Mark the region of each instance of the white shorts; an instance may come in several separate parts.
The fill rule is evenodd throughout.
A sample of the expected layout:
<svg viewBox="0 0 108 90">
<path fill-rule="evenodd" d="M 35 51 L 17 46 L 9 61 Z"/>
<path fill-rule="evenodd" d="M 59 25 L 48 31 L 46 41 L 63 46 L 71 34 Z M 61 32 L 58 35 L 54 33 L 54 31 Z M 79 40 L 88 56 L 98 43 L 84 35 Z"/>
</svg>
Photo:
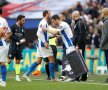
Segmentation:
<svg viewBox="0 0 108 90">
<path fill-rule="evenodd" d="M 47 49 L 44 47 L 37 47 L 37 52 L 36 56 L 39 57 L 45 58 L 51 56 L 53 56 L 53 52 L 50 46 L 49 45 L 49 49 Z"/>
<path fill-rule="evenodd" d="M 2 40 L 3 44 L 3 46 L 0 46 L 0 62 L 6 62 L 8 53 L 8 49 L 9 49 L 5 42 L 5 41 Z"/>
</svg>

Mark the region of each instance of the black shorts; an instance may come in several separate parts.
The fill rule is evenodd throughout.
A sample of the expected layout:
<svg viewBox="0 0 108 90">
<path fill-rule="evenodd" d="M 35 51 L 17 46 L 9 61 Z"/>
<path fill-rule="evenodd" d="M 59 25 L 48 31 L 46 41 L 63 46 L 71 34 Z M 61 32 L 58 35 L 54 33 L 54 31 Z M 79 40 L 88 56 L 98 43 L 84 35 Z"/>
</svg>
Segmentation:
<svg viewBox="0 0 108 90">
<path fill-rule="evenodd" d="M 23 59 L 22 54 L 22 50 L 18 50 L 11 48 L 9 48 L 8 54 L 8 58 L 12 60 L 15 58 L 16 60 L 20 60 Z"/>
<path fill-rule="evenodd" d="M 48 57 L 44 58 L 43 59 L 44 62 L 49 62 L 49 61 Z"/>
</svg>

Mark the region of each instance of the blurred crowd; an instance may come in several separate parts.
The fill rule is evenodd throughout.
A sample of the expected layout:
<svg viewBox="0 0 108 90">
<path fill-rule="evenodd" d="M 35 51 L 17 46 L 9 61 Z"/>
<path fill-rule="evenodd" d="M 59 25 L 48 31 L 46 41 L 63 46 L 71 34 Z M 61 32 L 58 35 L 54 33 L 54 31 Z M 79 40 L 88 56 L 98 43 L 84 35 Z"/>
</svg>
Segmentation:
<svg viewBox="0 0 108 90">
<path fill-rule="evenodd" d="M 86 29 L 86 47 L 91 48 L 99 48 L 99 46 L 101 35 L 102 26 L 103 24 L 101 16 L 101 12 L 104 7 L 108 7 L 108 0 L 91 0 L 88 2 L 84 5 L 83 5 L 79 2 L 78 1 L 74 7 L 73 5 L 71 9 L 70 7 L 70 9 L 63 12 L 66 16 L 66 18 L 69 25 L 70 23 L 72 30 L 73 28 L 73 26 L 74 22 L 72 22 L 71 15 L 74 10 L 78 10 L 80 13 L 82 19 L 83 17 L 84 22 L 85 20 L 86 26 L 85 25 Z"/>
<path fill-rule="evenodd" d="M 90 1 L 83 5 L 82 6 L 81 2 L 77 2 L 76 5 L 73 6 L 69 9 L 62 12 L 63 18 L 64 16 L 64 21 L 66 21 L 71 27 L 73 31 L 74 21 L 72 20 L 72 16 L 71 16 L 73 11 L 76 10 L 78 10 L 80 13 L 82 19 L 83 17 L 84 22 L 85 20 L 86 26 L 85 25 L 86 29 L 86 46 L 87 48 L 91 48 L 96 49 L 94 48 L 99 48 L 99 46 L 101 35 L 102 26 L 103 24 L 101 16 L 101 11 L 104 7 L 108 7 L 108 0 L 90 0 Z M 33 41 L 30 41 L 27 45 L 28 48 L 36 48 L 35 43 L 36 45 L 36 41 L 37 39 Z M 61 44 L 60 42 L 59 45 L 63 44 L 62 43 L 62 42 L 60 39 Z"/>
</svg>

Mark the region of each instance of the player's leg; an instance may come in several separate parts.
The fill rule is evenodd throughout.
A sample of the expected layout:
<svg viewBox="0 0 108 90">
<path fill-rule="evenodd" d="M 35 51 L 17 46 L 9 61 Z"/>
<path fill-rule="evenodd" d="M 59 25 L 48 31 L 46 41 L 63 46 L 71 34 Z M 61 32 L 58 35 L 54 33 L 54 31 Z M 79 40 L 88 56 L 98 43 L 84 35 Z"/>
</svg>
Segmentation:
<svg viewBox="0 0 108 90">
<path fill-rule="evenodd" d="M 66 79 L 66 75 L 65 71 L 62 70 L 62 76 L 60 76 L 58 80 L 60 81 L 64 81 Z M 63 67 L 63 61 L 62 63 L 63 59 L 63 58 L 66 54 L 66 49 L 64 47 L 63 51 L 63 55 L 61 63 L 62 65 L 62 69 Z"/>
<path fill-rule="evenodd" d="M 0 86 L 5 87 L 6 85 L 6 72 L 7 72 L 5 63 L 7 58 L 7 53 L 6 55 L 7 50 L 5 46 L 4 47 L 0 47 L 1 48 L 0 51 L 0 62 L 1 74 L 1 79 Z"/>
<path fill-rule="evenodd" d="M 40 64 L 41 64 L 42 58 L 41 57 L 37 57 L 36 61 L 32 64 L 31 65 L 27 72 L 26 73 L 27 76 L 29 76 L 32 71 L 34 71 L 35 68 Z"/>
<path fill-rule="evenodd" d="M 50 80 L 51 79 L 50 75 L 49 66 L 49 62 L 48 58 L 44 58 L 45 63 L 45 67 L 47 76 L 47 80 Z"/>
<path fill-rule="evenodd" d="M 30 72 L 33 72 L 36 67 L 40 64 L 41 64 L 42 60 L 42 56 L 41 51 L 38 47 L 37 50 L 37 52 L 36 57 L 37 55 L 36 61 L 32 64 L 31 65 L 27 71 L 23 76 L 27 81 L 32 81 L 29 79 L 29 75 L 32 73 Z"/>
<path fill-rule="evenodd" d="M 57 54 L 57 47 L 54 45 L 50 45 L 53 52 L 53 54 L 55 62 L 55 68 L 54 66 L 56 72 L 57 70 L 58 72 L 58 63 L 56 58 Z"/>
<path fill-rule="evenodd" d="M 42 54 L 43 58 L 44 58 L 48 57 L 49 63 L 49 67 L 50 75 L 52 79 L 55 79 L 54 64 L 55 59 L 54 61 L 54 59 L 53 52 L 50 46 L 49 45 L 49 49 L 44 48 L 40 48 L 42 49 Z"/>
<path fill-rule="evenodd" d="M 41 65 L 42 58 L 41 57 L 37 57 L 36 61 L 32 64 L 31 65 L 30 67 L 27 71 L 23 76 L 27 81 L 31 81 L 29 77 L 29 76 L 40 63 Z"/>
<path fill-rule="evenodd" d="M 6 67 L 8 71 L 11 61 L 14 59 L 16 52 L 16 50 L 10 47 L 9 46 L 8 54 L 8 58 L 6 63 Z"/>
<path fill-rule="evenodd" d="M 21 81 L 20 76 L 19 78 L 20 72 L 21 67 L 20 62 L 22 58 L 22 50 L 17 50 L 15 56 L 15 67 L 16 77 L 16 81 Z"/>
<path fill-rule="evenodd" d="M 36 60 L 30 67 L 26 73 L 27 76 L 29 76 L 32 71 L 34 71 L 35 68 L 40 64 L 41 64 L 42 60 L 42 52 L 40 48 L 41 47 L 37 47 L 37 51 L 36 56 L 37 56 Z"/>
<path fill-rule="evenodd" d="M 20 76 L 19 78 L 20 73 L 20 69 L 21 67 L 20 63 L 20 59 L 18 60 L 19 59 L 15 60 L 15 67 L 16 77 L 16 81 L 21 81 Z"/>
<path fill-rule="evenodd" d="M 43 63 L 39 64 L 37 68 L 32 74 L 32 75 L 37 76 L 39 76 L 41 74 L 41 70 L 42 64 Z"/>
<path fill-rule="evenodd" d="M 47 80 L 48 80 L 52 79 L 50 77 L 49 65 L 49 61 L 48 58 L 44 58 L 45 64 L 45 68 L 47 76 Z M 42 64 L 38 65 L 37 69 L 32 73 L 35 77 L 36 76 L 40 75 L 41 71 L 41 69 L 42 65 L 40 65 Z"/>
<path fill-rule="evenodd" d="M 53 56 L 50 56 L 48 57 L 49 61 L 49 67 L 50 75 L 52 79 L 55 79 L 55 75 L 54 68 L 54 61 L 55 61 Z"/>
<path fill-rule="evenodd" d="M 12 60 L 8 58 L 6 64 L 7 71 L 8 71 L 11 61 Z"/>
<path fill-rule="evenodd" d="M 1 81 L 0 86 L 1 86 L 5 87 L 6 85 L 6 66 L 4 62 L 0 62 L 1 72 Z"/>
</svg>

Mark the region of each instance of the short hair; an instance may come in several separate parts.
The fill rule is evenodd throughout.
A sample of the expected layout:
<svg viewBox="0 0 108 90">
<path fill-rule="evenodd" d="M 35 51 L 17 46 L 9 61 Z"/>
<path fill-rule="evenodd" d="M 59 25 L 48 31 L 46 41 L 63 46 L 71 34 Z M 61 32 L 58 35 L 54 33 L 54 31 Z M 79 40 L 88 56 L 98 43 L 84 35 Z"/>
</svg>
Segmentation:
<svg viewBox="0 0 108 90">
<path fill-rule="evenodd" d="M 47 16 L 45 15 L 48 14 L 49 10 L 44 10 L 43 13 L 43 17 Z"/>
<path fill-rule="evenodd" d="M 77 11 L 73 11 L 72 14 L 74 16 L 78 16 L 79 15 L 80 17 L 80 12 L 76 10 Z"/>
<path fill-rule="evenodd" d="M 25 18 L 25 16 L 23 15 L 18 15 L 17 17 L 17 21 L 23 19 L 21 18 Z"/>
<path fill-rule="evenodd" d="M 64 18 L 67 18 L 67 15 L 63 12 L 64 13 L 59 13 L 61 14 L 66 17 Z"/>
<path fill-rule="evenodd" d="M 56 19 L 60 20 L 59 16 L 57 15 L 53 15 L 51 18 L 51 19 L 56 20 Z"/>
<path fill-rule="evenodd" d="M 108 8 L 106 7 L 102 9 L 102 13 L 105 15 L 108 15 Z"/>
<path fill-rule="evenodd" d="M 0 9 L 0 14 L 2 14 L 2 12 L 3 12 L 1 8 Z"/>
</svg>

